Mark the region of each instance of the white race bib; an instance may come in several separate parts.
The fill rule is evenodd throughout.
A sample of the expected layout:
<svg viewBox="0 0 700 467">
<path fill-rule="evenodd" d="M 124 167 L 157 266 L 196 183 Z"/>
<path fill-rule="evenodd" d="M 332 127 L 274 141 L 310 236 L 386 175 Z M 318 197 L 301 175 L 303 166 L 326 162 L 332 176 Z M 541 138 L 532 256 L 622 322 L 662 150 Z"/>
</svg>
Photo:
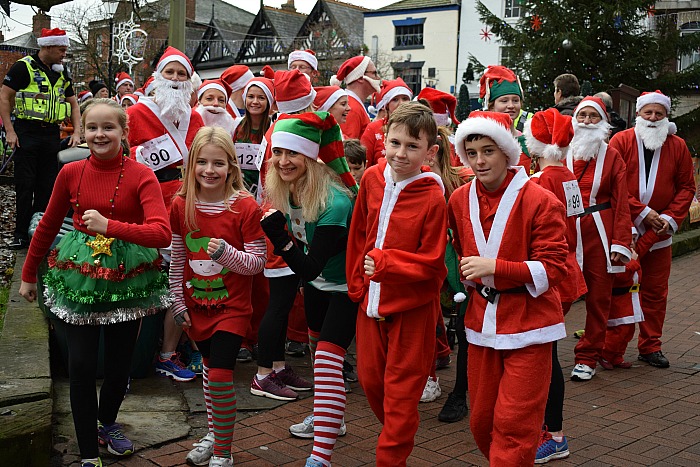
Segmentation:
<svg viewBox="0 0 700 467">
<path fill-rule="evenodd" d="M 243 143 L 235 143 L 235 149 L 240 168 L 243 170 L 259 170 L 256 162 L 261 144 Z"/>
<path fill-rule="evenodd" d="M 584 212 L 582 197 L 578 184 L 576 180 L 563 182 L 563 186 L 566 199 L 567 217 L 577 216 Z"/>
<path fill-rule="evenodd" d="M 161 169 L 175 163 L 182 161 L 184 158 L 168 133 L 143 143 L 141 152 L 144 162 L 154 171 Z"/>
</svg>

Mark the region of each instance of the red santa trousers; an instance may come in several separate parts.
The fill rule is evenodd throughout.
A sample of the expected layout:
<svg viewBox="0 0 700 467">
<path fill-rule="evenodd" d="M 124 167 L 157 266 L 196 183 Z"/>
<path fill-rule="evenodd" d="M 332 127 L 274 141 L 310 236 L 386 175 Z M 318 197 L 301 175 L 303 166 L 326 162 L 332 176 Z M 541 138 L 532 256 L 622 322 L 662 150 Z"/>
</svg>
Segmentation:
<svg viewBox="0 0 700 467">
<path fill-rule="evenodd" d="M 585 333 L 575 347 L 575 362 L 587 365 L 595 369 L 605 343 L 608 316 L 610 310 L 614 275 L 608 273 L 605 253 L 592 218 L 586 224 L 582 218 L 581 227 L 583 242 L 583 273 L 588 291 L 586 297 L 586 312 Z"/>
<path fill-rule="evenodd" d="M 666 313 L 668 290 L 668 282 L 670 274 L 672 256 L 671 245 L 657 250 L 650 251 L 641 259 L 641 266 L 643 273 L 641 279 L 640 299 L 645 321 L 639 323 L 638 349 L 640 354 L 646 354 L 661 350 L 661 336 Z"/>
<path fill-rule="evenodd" d="M 551 376 L 552 354 L 552 343 L 546 343 L 510 350 L 499 350 L 470 344 L 468 360 L 468 388 L 471 412 L 470 417 L 470 428 L 479 450 L 488 458 L 491 466 L 533 466 L 542 426 Z"/>
<path fill-rule="evenodd" d="M 265 277 L 263 272 L 253 275 L 252 292 L 252 307 L 253 311 L 249 328 L 242 342 L 242 346 L 250 350 L 258 341 L 258 333 L 261 321 L 267 308 L 270 296 L 268 279 Z"/>
<path fill-rule="evenodd" d="M 440 303 L 434 301 L 434 307 L 425 307 L 393 314 L 385 322 L 367 317 L 366 310 L 361 307 L 358 313 L 356 339 L 358 376 L 371 408 L 383 427 L 379 437 L 376 452 L 376 466 L 405 466 L 414 445 L 414 439 L 419 423 L 418 405 L 430 371 L 431 366 L 434 362 L 435 332 Z"/>
</svg>

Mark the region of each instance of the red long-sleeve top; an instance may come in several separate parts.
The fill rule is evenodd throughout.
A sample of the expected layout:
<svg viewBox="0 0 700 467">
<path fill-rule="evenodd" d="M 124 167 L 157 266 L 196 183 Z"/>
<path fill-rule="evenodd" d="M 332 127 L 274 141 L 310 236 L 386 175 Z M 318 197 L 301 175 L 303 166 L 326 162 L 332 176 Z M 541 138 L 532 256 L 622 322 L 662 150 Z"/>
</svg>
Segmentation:
<svg viewBox="0 0 700 467">
<path fill-rule="evenodd" d="M 86 210 L 95 209 L 108 219 L 106 236 L 152 248 L 167 248 L 172 240 L 168 215 L 163 200 L 159 184 L 151 169 L 128 158 L 124 157 L 124 175 L 115 191 L 122 167 L 122 157 L 103 160 L 91 155 L 87 160 L 70 163 L 62 168 L 57 177 L 49 204 L 33 236 L 22 272 L 22 280 L 31 283 L 37 282 L 37 267 L 49 249 L 59 231 L 65 216 L 70 208 L 74 209 L 73 224 L 76 229 L 91 235 L 96 235 L 83 225 L 82 218 Z M 114 208 L 111 207 L 110 199 L 114 199 Z"/>
</svg>

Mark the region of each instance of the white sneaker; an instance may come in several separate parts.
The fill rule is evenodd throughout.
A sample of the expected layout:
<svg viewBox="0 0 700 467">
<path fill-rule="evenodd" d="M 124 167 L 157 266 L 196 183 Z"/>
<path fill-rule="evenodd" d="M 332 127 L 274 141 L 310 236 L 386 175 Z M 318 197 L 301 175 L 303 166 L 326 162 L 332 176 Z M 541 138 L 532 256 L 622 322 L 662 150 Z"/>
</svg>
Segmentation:
<svg viewBox="0 0 700 467">
<path fill-rule="evenodd" d="M 579 363 L 580 364 L 576 364 L 571 374 L 571 381 L 586 381 L 591 380 L 595 373 L 595 369 L 590 367 L 587 365 Z"/>
<path fill-rule="evenodd" d="M 222 457 L 212 456 L 209 461 L 209 467 L 233 467 L 233 459 L 231 458 L 226 458 Z"/>
<path fill-rule="evenodd" d="M 303 422 L 289 426 L 290 433 L 295 437 L 308 439 L 314 437 L 314 415 L 310 415 L 305 418 Z M 339 431 L 338 436 L 346 436 L 346 426 L 343 417 L 340 427 Z"/>
<path fill-rule="evenodd" d="M 208 465 L 210 459 L 213 455 L 214 433 L 210 432 L 196 443 L 193 443 L 194 449 L 189 452 L 186 458 L 186 462 L 190 465 L 201 466 Z"/>
<path fill-rule="evenodd" d="M 430 402 L 434 401 L 441 396 L 441 388 L 439 384 L 439 377 L 433 378 L 429 376 L 421 398 L 419 402 Z"/>
</svg>

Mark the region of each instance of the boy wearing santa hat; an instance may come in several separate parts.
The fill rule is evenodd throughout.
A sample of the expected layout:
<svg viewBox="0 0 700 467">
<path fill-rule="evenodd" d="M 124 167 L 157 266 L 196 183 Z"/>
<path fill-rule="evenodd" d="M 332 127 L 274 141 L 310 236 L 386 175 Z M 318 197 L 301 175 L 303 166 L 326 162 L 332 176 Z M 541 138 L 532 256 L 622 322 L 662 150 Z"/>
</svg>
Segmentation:
<svg viewBox="0 0 700 467">
<path fill-rule="evenodd" d="M 345 61 L 339 68 L 338 73 L 330 78 L 330 85 L 340 86 L 345 81 L 351 108 L 345 124 L 341 124 L 342 133 L 349 138 L 360 138 L 370 121 L 364 102 L 374 92 L 380 92 L 381 81 L 375 65 L 368 56 L 356 56 Z"/>
<path fill-rule="evenodd" d="M 640 235 L 653 230 L 661 239 L 650 248 L 649 253 L 640 261 L 643 272 L 641 288 L 641 305 L 646 320 L 639 325 L 640 330 L 638 343 L 639 359 L 659 368 L 669 367 L 669 362 L 661 350 L 661 339 L 666 310 L 671 262 L 671 249 L 672 237 L 688 213 L 695 191 L 692 160 L 686 142 L 675 135 L 676 126 L 667 119 L 672 106 L 670 98 L 658 91 L 643 93 L 637 100 L 636 106 L 637 116 L 635 127 L 616 134 L 610 142 L 610 147 L 617 149 L 625 159 L 631 219 Z"/>
<path fill-rule="evenodd" d="M 512 121 L 506 113 L 472 112 L 456 131 L 456 150 L 465 165 L 470 165 L 477 178 L 456 190 L 449 199 L 448 208 L 449 225 L 454 231 L 454 248 L 461 258 L 460 269 L 465 285 L 469 286 L 470 298 L 465 316 L 465 326 L 469 344 L 468 379 L 471 412 L 470 425 L 476 444 L 492 465 L 533 465 L 546 402 L 551 370 L 551 343 L 566 336 L 560 300 L 554 288 L 566 275 L 565 208 L 552 193 L 530 182 L 524 169 L 517 166 L 521 147 L 511 133 Z"/>
</svg>

